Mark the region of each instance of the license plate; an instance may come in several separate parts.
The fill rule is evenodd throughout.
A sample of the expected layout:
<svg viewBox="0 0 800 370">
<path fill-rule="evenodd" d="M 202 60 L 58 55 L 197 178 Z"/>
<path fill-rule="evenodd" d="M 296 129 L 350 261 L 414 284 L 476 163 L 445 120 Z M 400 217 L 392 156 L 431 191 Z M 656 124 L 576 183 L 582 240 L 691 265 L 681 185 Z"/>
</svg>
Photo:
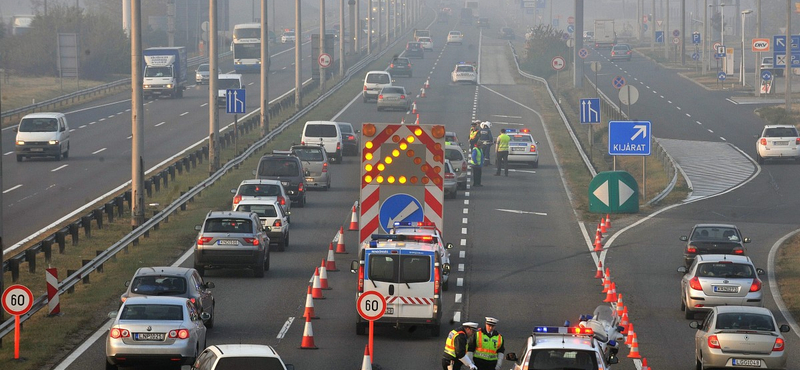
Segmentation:
<svg viewBox="0 0 800 370">
<path fill-rule="evenodd" d="M 223 240 L 218 240 L 218 245 L 239 245 L 238 240 L 233 240 L 221 239 Z"/>
<path fill-rule="evenodd" d="M 386 310 L 385 314 L 393 314 L 394 312 L 394 308 L 392 307 L 387 307 Z"/>
<path fill-rule="evenodd" d="M 286 181 L 282 181 L 281 184 L 285 187 L 290 185 L 290 182 Z"/>
<path fill-rule="evenodd" d="M 775 141 L 774 140 L 773 145 L 778 146 L 786 146 L 788 145 L 788 141 Z"/>
<path fill-rule="evenodd" d="M 713 287 L 713 291 L 715 292 L 722 293 L 734 293 L 738 292 L 738 287 L 734 286 L 718 286 L 714 285 Z"/>
<path fill-rule="evenodd" d="M 134 340 L 141 341 L 163 341 L 164 339 L 164 333 L 134 333 Z"/>
<path fill-rule="evenodd" d="M 732 365 L 736 366 L 751 367 L 760 367 L 761 365 L 761 360 L 759 359 L 732 359 Z"/>
<path fill-rule="evenodd" d="M 309 178 L 311 177 L 305 179 L 307 180 L 305 181 L 310 182 L 314 182 L 313 178 Z"/>
<path fill-rule="evenodd" d="M 43 152 L 43 148 L 31 148 L 30 151 L 33 152 Z"/>
<path fill-rule="evenodd" d="M 514 147 L 510 149 L 512 149 L 512 151 L 523 151 L 526 149 L 523 147 Z"/>
</svg>

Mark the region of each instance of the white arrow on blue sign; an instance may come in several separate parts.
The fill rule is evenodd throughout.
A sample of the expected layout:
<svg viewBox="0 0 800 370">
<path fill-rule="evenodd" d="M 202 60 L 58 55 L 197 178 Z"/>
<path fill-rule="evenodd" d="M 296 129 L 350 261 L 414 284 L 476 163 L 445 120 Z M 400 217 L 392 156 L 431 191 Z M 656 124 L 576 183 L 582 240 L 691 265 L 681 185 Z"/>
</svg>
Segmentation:
<svg viewBox="0 0 800 370">
<path fill-rule="evenodd" d="M 649 156 L 651 153 L 651 121 L 609 121 L 609 128 L 608 141 L 609 155 L 632 156 Z"/>
<path fill-rule="evenodd" d="M 408 194 L 398 193 L 391 196 L 382 202 L 379 211 L 379 221 L 384 230 L 391 230 L 395 221 L 415 221 L 420 222 L 424 220 L 424 210 L 420 202 L 414 197 Z"/>
<path fill-rule="evenodd" d="M 664 31 L 655 31 L 655 42 L 658 43 L 664 43 Z"/>
<path fill-rule="evenodd" d="M 718 74 L 718 78 L 720 81 L 724 81 L 725 80 L 727 76 L 725 72 L 724 71 L 720 71 Z"/>
<path fill-rule="evenodd" d="M 567 30 L 569 33 L 573 33 L 574 31 L 574 25 L 568 25 Z"/>
<path fill-rule="evenodd" d="M 580 123 L 585 124 L 592 124 L 601 122 L 600 111 L 600 98 L 590 98 L 588 99 L 580 99 L 580 106 L 581 110 L 580 117 Z"/>
<path fill-rule="evenodd" d="M 771 71 L 767 70 L 765 70 L 761 72 L 761 78 L 765 81 L 770 81 L 772 78 L 773 77 Z"/>
<path fill-rule="evenodd" d="M 692 38 L 693 44 L 699 44 L 701 43 L 701 39 L 700 34 L 699 32 L 695 32 L 692 34 Z"/>
<path fill-rule="evenodd" d="M 246 105 L 246 89 L 226 89 L 226 113 L 233 114 L 244 114 Z"/>
</svg>

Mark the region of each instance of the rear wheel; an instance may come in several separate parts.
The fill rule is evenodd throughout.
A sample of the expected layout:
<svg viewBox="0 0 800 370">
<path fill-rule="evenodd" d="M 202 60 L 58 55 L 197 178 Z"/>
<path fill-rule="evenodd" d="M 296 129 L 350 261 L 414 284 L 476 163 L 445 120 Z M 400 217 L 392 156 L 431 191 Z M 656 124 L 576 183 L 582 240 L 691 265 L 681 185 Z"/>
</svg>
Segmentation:
<svg viewBox="0 0 800 370">
<path fill-rule="evenodd" d="M 108 370 L 117 370 L 118 368 L 116 365 L 112 364 L 107 360 L 105 362 L 105 369 Z"/>
<path fill-rule="evenodd" d="M 277 249 L 280 253 L 281 252 L 285 251 L 286 241 L 285 239 L 281 241 L 277 244 Z"/>
<path fill-rule="evenodd" d="M 531 165 L 532 168 L 538 168 L 539 163 L 538 162 L 537 160 L 536 162 L 532 162 Z"/>
<path fill-rule="evenodd" d="M 259 278 L 263 278 L 265 275 L 265 268 L 266 260 L 262 263 L 258 264 L 253 268 L 254 272 L 254 277 Z"/>
<path fill-rule="evenodd" d="M 760 155 L 757 151 L 756 156 L 756 160 L 758 164 L 764 164 L 764 158 L 760 156 Z"/>
<path fill-rule="evenodd" d="M 269 271 L 270 267 L 270 254 L 269 249 L 266 253 L 266 259 L 263 266 L 264 267 L 264 271 Z"/>
<path fill-rule="evenodd" d="M 212 329 L 214 325 L 215 315 L 215 303 L 212 303 L 211 318 L 207 321 L 204 323 L 206 328 L 208 329 Z"/>
<path fill-rule="evenodd" d="M 686 319 L 694 319 L 694 312 L 689 309 L 687 308 L 689 307 L 685 307 L 685 310 L 684 314 Z"/>
</svg>

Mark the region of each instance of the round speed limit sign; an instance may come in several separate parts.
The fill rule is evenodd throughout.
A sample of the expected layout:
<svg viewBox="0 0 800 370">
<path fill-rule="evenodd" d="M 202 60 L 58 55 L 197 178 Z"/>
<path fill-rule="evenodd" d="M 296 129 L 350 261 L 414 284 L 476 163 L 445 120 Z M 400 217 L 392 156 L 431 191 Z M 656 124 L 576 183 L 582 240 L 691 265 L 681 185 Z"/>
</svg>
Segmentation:
<svg viewBox="0 0 800 370">
<path fill-rule="evenodd" d="M 5 311 L 12 315 L 22 315 L 26 313 L 31 309 L 33 302 L 33 294 L 28 288 L 22 285 L 11 285 L 3 292 L 2 299 L 2 304 Z"/>
<path fill-rule="evenodd" d="M 358 312 L 365 320 L 372 321 L 380 319 L 385 314 L 386 308 L 386 300 L 381 293 L 374 291 L 369 291 L 360 295 L 357 301 L 357 308 Z"/>
</svg>

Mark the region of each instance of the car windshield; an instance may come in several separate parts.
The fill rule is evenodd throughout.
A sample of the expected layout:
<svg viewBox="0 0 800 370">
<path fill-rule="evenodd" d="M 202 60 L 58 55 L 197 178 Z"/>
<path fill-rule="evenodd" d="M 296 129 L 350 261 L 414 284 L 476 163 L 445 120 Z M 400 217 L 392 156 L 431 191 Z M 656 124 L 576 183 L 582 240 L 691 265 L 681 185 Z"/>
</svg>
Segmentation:
<svg viewBox="0 0 800 370">
<path fill-rule="evenodd" d="M 294 155 L 304 161 L 323 161 L 324 159 L 321 148 L 304 148 L 300 149 L 294 149 L 293 151 Z"/>
<path fill-rule="evenodd" d="M 430 281 L 431 268 L 430 270 L 431 262 L 430 256 L 424 255 L 398 255 L 372 254 L 369 259 L 369 277 L 371 280 L 387 282 L 404 283 L 425 282 Z"/>
<path fill-rule="evenodd" d="M 454 134 L 450 133 L 446 133 L 445 137 L 445 141 L 448 142 L 458 142 L 457 136 Z"/>
<path fill-rule="evenodd" d="M 179 321 L 183 320 L 183 308 L 179 305 L 155 304 L 131 304 L 123 307 L 119 320 L 145 320 L 150 321 L 159 320 Z"/>
<path fill-rule="evenodd" d="M 529 358 L 529 362 L 526 367 L 531 370 L 559 369 L 582 370 L 594 370 L 598 369 L 597 357 L 594 353 L 590 351 L 566 349 L 543 349 L 539 350 L 533 350 Z"/>
<path fill-rule="evenodd" d="M 385 74 L 381 73 L 380 74 L 376 74 L 372 73 L 374 74 L 368 74 L 366 81 L 367 83 L 386 84 L 390 83 L 389 76 Z"/>
<path fill-rule="evenodd" d="M 715 263 L 702 263 L 697 268 L 696 277 L 703 277 L 734 278 L 755 278 L 756 274 L 752 266 L 748 264 L 721 262 Z"/>
<path fill-rule="evenodd" d="M 524 142 L 529 143 L 533 142 L 532 137 L 528 135 L 511 135 L 510 137 L 510 141 L 515 142 Z"/>
<path fill-rule="evenodd" d="M 724 227 L 696 227 L 692 235 L 692 240 L 701 241 L 728 242 L 739 242 L 740 240 L 739 235 L 734 228 Z"/>
<path fill-rule="evenodd" d="M 336 128 L 334 124 L 307 124 L 305 130 L 305 137 L 337 137 L 337 132 Z"/>
<path fill-rule="evenodd" d="M 235 89 L 240 89 L 241 85 L 239 79 L 219 79 L 218 82 L 218 90 Z"/>
<path fill-rule="evenodd" d="M 798 135 L 797 130 L 793 127 L 781 127 L 777 128 L 766 128 L 764 132 L 763 137 L 797 137 Z"/>
<path fill-rule="evenodd" d="M 277 211 L 273 204 L 239 204 L 236 209 L 236 211 L 251 212 L 255 212 L 260 217 L 277 217 Z"/>
<path fill-rule="evenodd" d="M 278 358 L 270 357 L 221 357 L 214 367 L 215 370 L 236 370 L 247 369 L 270 370 L 284 370 L 283 364 L 281 362 Z"/>
<path fill-rule="evenodd" d="M 341 132 L 344 134 L 353 134 L 355 133 L 351 125 L 347 124 L 340 124 L 342 123 L 338 124 Z"/>
<path fill-rule="evenodd" d="M 456 70 L 458 72 L 474 72 L 474 70 L 472 66 L 458 66 Z"/>
<path fill-rule="evenodd" d="M 246 184 L 239 187 L 238 195 L 245 196 L 277 196 L 281 195 L 279 185 L 273 184 Z"/>
<path fill-rule="evenodd" d="M 420 37 L 419 40 L 422 43 L 430 42 L 431 41 L 430 38 L 426 37 Z"/>
<path fill-rule="evenodd" d="M 282 176 L 289 177 L 300 176 L 298 164 L 295 160 L 290 160 L 266 160 L 261 162 L 258 171 L 258 176 L 274 176 L 278 177 Z"/>
<path fill-rule="evenodd" d="M 727 329 L 742 330 L 775 331 L 774 321 L 771 316 L 762 314 L 752 313 L 720 313 L 717 318 L 716 325 L 716 329 L 723 330 Z"/>
<path fill-rule="evenodd" d="M 208 72 L 209 70 L 209 65 L 207 64 L 201 64 L 200 66 L 199 64 L 197 71 L 202 72 Z"/>
<path fill-rule="evenodd" d="M 149 66 L 145 68 L 145 77 L 172 77 L 172 67 L 151 67 Z"/>
<path fill-rule="evenodd" d="M 21 121 L 18 130 L 20 132 L 52 132 L 57 131 L 58 125 L 56 118 L 26 118 Z"/>
<path fill-rule="evenodd" d="M 133 279 L 131 283 L 131 292 L 134 293 L 144 295 L 166 295 L 173 296 L 185 294 L 187 290 L 187 286 L 185 278 L 176 276 L 141 276 Z"/>
<path fill-rule="evenodd" d="M 445 156 L 447 160 L 456 161 L 463 161 L 464 159 L 463 153 L 459 150 L 455 149 L 446 149 L 445 154 Z"/>
<path fill-rule="evenodd" d="M 206 220 L 203 232 L 208 233 L 252 233 L 252 223 L 250 219 L 226 218 L 213 218 Z"/>
<path fill-rule="evenodd" d="M 285 32 L 283 35 L 287 37 L 294 37 L 295 35 L 295 33 L 293 32 Z"/>
<path fill-rule="evenodd" d="M 420 47 L 420 44 L 415 42 L 413 43 L 409 42 L 407 45 L 408 48 L 411 49 L 415 49 Z"/>
</svg>

